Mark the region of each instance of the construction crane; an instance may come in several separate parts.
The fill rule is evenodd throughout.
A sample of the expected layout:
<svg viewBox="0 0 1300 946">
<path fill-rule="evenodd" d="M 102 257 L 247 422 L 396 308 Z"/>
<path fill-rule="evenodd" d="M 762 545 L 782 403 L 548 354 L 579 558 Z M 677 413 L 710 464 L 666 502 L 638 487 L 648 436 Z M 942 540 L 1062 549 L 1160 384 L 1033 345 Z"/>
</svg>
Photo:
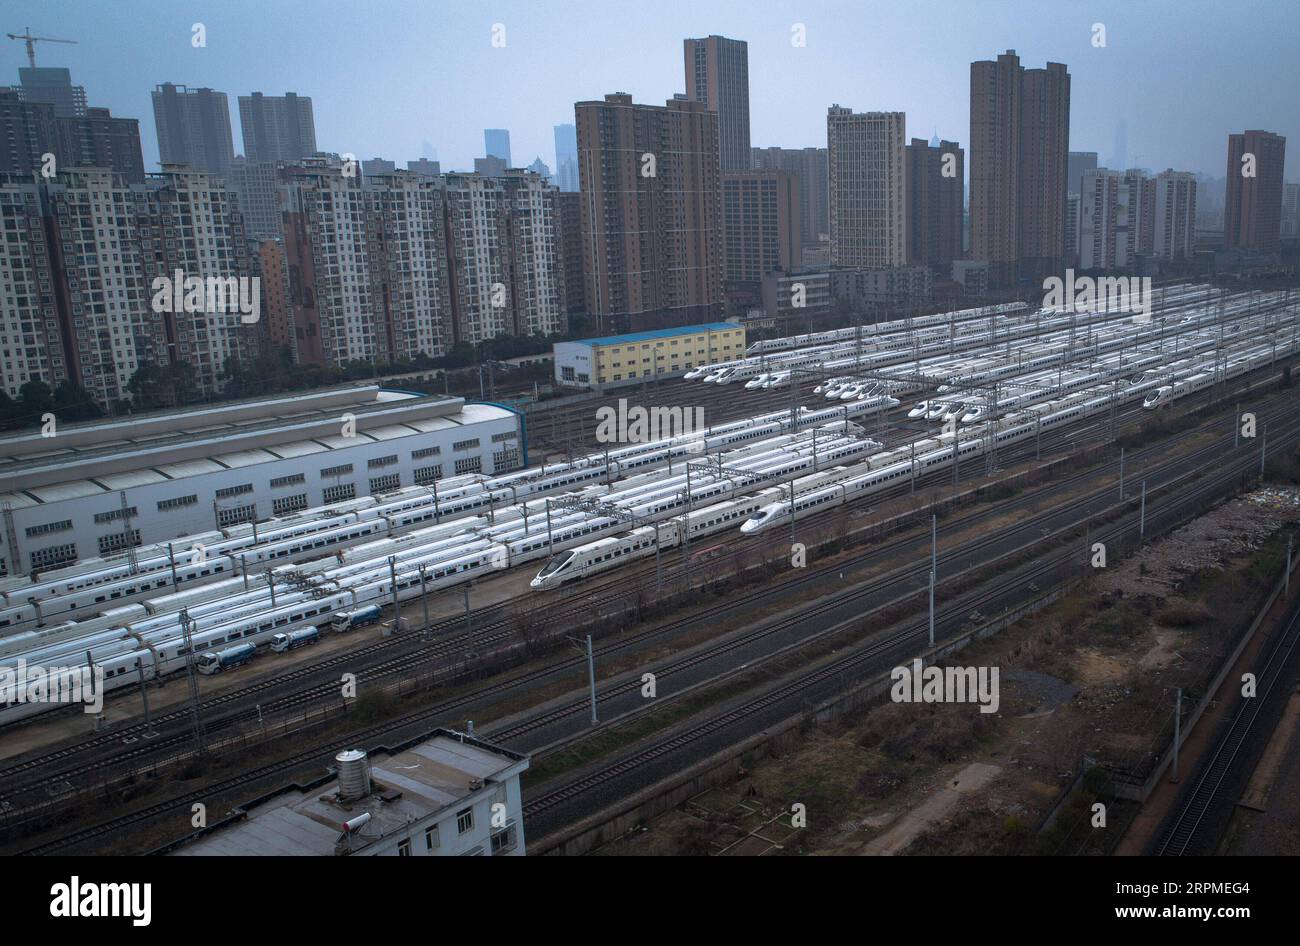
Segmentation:
<svg viewBox="0 0 1300 946">
<path fill-rule="evenodd" d="M 77 41 L 46 37 L 33 36 L 30 31 L 30 27 L 25 27 L 24 34 L 7 33 L 7 37 L 12 40 L 23 40 L 25 44 L 27 57 L 31 68 L 36 69 L 35 48 L 35 42 L 49 42 L 69 44 L 77 44 Z"/>
</svg>

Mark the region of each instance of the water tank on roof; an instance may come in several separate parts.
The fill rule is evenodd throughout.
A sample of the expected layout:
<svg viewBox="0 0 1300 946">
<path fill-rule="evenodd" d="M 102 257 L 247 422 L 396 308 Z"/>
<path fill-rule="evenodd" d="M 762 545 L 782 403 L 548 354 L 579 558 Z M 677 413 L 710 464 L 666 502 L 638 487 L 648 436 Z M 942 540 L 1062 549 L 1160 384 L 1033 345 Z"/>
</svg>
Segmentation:
<svg viewBox="0 0 1300 946">
<path fill-rule="evenodd" d="M 354 749 L 341 752 L 336 756 L 339 784 L 339 797 L 343 802 L 362 798 L 370 794 L 370 773 L 366 751 Z"/>
</svg>

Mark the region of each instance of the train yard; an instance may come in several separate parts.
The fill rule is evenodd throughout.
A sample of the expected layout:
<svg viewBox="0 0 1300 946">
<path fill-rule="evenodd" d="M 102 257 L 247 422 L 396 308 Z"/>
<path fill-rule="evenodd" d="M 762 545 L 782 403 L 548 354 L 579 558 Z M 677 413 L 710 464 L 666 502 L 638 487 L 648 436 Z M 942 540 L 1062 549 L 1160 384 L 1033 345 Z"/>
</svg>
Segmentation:
<svg viewBox="0 0 1300 946">
<path fill-rule="evenodd" d="M 68 849 L 321 757 L 296 751 L 311 729 L 292 728 L 322 706 L 339 706 L 341 674 L 354 674 L 361 693 L 421 680 L 417 702 L 378 725 L 352 728 L 343 714 L 349 740 L 374 739 L 402 727 L 476 720 L 488 739 L 547 758 L 591 731 L 582 689 L 565 692 L 586 663 L 550 653 L 567 633 L 590 627 L 600 666 L 628 666 L 601 679 L 599 740 L 611 720 L 666 715 L 652 735 L 550 767 L 525 798 L 531 835 L 552 835 L 918 649 L 928 628 L 886 620 L 925 597 L 929 536 L 916 523 L 956 497 L 1018 475 L 1015 497 L 956 507 L 944 533 L 979 533 L 939 544 L 936 637 L 957 634 L 972 613 L 990 614 L 1024 599 L 1026 588 L 1065 584 L 1079 568 L 1081 530 L 1121 547 L 1142 530 L 1165 530 L 1300 439 L 1294 394 L 1269 392 L 1300 352 L 1296 304 L 1283 294 L 1210 294 L 1203 286 L 1167 292 L 1146 322 L 1127 311 L 1045 312 L 1014 309 L 762 345 L 744 360 L 656 388 L 665 406 L 705 406 L 706 428 L 640 443 L 587 444 L 596 449 L 502 477 L 461 477 L 5 583 L 0 665 L 90 666 L 104 672 L 109 725 L 90 732 L 79 708 L 8 700 L 0 728 L 0 820 L 18 848 Z M 255 727 L 297 733 L 283 759 L 217 784 L 66 832 L 51 830 L 61 811 L 84 793 L 193 759 L 197 710 L 212 753 L 256 741 Z M 1136 443 L 1124 461 L 1109 442 L 1151 418 L 1190 418 L 1177 442 Z M 814 547 L 874 528 L 878 531 L 829 561 L 771 570 L 797 543 Z M 1266 433 L 1244 447 L 1230 435 L 1237 419 L 1209 409 L 1240 397 Z M 1130 483 L 1142 480 L 1141 510 L 1130 491 L 1118 501 L 1112 484 L 1127 461 Z M 641 696 L 639 678 L 653 671 L 661 689 L 652 706 Z M 554 430 L 579 411 L 589 420 L 594 403 L 558 408 Z M 692 589 L 722 588 L 717 603 L 691 606 Z M 222 668 L 187 700 L 184 679 Z M 156 710 L 146 724 L 137 694 L 147 686 Z M 815 657 L 804 670 L 781 663 L 807 650 Z M 684 616 L 652 621 L 657 609 L 684 609 Z M 762 667 L 782 668 L 771 681 L 751 679 Z M 1038 481 L 1030 475 L 1055 463 L 1056 473 Z"/>
</svg>

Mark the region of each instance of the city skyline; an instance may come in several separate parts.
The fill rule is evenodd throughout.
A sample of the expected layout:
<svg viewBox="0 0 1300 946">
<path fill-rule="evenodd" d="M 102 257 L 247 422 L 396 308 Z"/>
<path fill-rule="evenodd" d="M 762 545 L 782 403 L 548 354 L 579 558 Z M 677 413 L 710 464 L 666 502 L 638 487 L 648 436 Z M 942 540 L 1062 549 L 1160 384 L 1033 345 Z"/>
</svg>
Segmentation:
<svg viewBox="0 0 1300 946">
<path fill-rule="evenodd" d="M 756 148 L 825 146 L 825 109 L 836 101 L 853 101 L 860 110 L 905 111 L 911 135 L 968 139 L 969 63 L 1012 48 L 1027 62 L 1063 61 L 1074 79 L 1070 148 L 1109 154 L 1122 136 L 1130 167 L 1186 169 L 1216 177 L 1223 175 L 1226 135 L 1244 128 L 1262 128 L 1294 140 L 1300 133 L 1300 118 L 1287 100 L 1299 72 L 1271 18 L 1285 7 L 1272 1 L 1247 4 L 1227 18 L 1209 3 L 1164 4 L 1136 11 L 1105 1 L 1043 21 L 1022 14 L 1041 5 L 1010 2 L 968 18 L 925 15 L 926 2 L 901 10 L 866 11 L 840 2 L 755 11 L 740 3 L 719 3 L 700 13 L 628 15 L 628 4 L 576 3 L 557 13 L 510 2 L 482 12 L 432 6 L 385 18 L 386 4 L 305 18 L 305 3 L 263 8 L 237 0 L 225 5 L 139 3 L 137 28 L 128 33 L 113 30 L 113 10 L 74 1 L 52 22 L 48 7 L 24 1 L 11 14 L 40 34 L 77 39 L 79 46 L 38 46 L 38 65 L 68 68 L 90 104 L 140 121 L 146 168 L 155 171 L 159 154 L 149 93 L 162 82 L 221 91 L 232 101 L 257 90 L 273 96 L 289 91 L 313 98 L 320 149 L 405 163 L 421 156 L 432 142 L 447 169 L 469 169 L 482 152 L 482 128 L 510 128 L 518 164 L 540 156 L 554 167 L 553 125 L 573 122 L 573 104 L 621 90 L 639 101 L 662 101 L 682 91 L 682 39 L 715 34 L 747 42 L 750 53 L 751 142 Z M 6 43 L 7 85 L 25 62 L 21 43 Z M 318 49 L 355 66 L 321 69 Z M 555 70 L 557 48 L 583 69 Z M 195 23 L 205 25 L 206 48 L 190 44 Z M 791 44 L 795 24 L 805 27 L 806 47 Z M 493 24 L 504 24 L 504 46 L 493 47 Z M 1200 118 L 1188 122 L 1183 102 L 1196 102 Z M 134 57 L 150 64 L 144 72 L 121 67 Z M 1097 23 L 1104 25 L 1106 46 L 1093 46 Z M 111 45 L 93 39 L 107 34 L 124 37 Z M 476 95 L 464 95 L 464 81 L 471 75 Z M 392 55 L 366 55 L 378 43 Z M 253 13 L 260 29 L 246 29 Z"/>
</svg>

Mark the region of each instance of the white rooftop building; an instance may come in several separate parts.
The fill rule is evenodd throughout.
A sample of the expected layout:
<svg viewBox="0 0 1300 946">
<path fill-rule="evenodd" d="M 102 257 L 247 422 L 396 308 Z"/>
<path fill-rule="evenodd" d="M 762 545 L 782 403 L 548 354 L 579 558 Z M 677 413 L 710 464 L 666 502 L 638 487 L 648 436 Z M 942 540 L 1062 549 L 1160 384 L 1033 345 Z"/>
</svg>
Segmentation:
<svg viewBox="0 0 1300 946">
<path fill-rule="evenodd" d="M 134 546 L 206 532 L 469 473 L 497 474 L 524 466 L 526 455 L 522 417 L 507 408 L 455 398 L 388 390 L 370 384 L 56 427 L 51 437 L 37 432 L 0 437 L 1 572 L 20 575 L 84 559 L 106 556 Z"/>
<path fill-rule="evenodd" d="M 335 775 L 312 785 L 284 789 L 240 807 L 233 816 L 166 850 L 169 854 L 195 856 L 524 856 L 525 848 L 519 778 L 529 765 L 528 757 L 453 730 L 439 729 L 430 737 L 390 755 L 371 757 L 355 749 L 337 755 Z"/>
</svg>

